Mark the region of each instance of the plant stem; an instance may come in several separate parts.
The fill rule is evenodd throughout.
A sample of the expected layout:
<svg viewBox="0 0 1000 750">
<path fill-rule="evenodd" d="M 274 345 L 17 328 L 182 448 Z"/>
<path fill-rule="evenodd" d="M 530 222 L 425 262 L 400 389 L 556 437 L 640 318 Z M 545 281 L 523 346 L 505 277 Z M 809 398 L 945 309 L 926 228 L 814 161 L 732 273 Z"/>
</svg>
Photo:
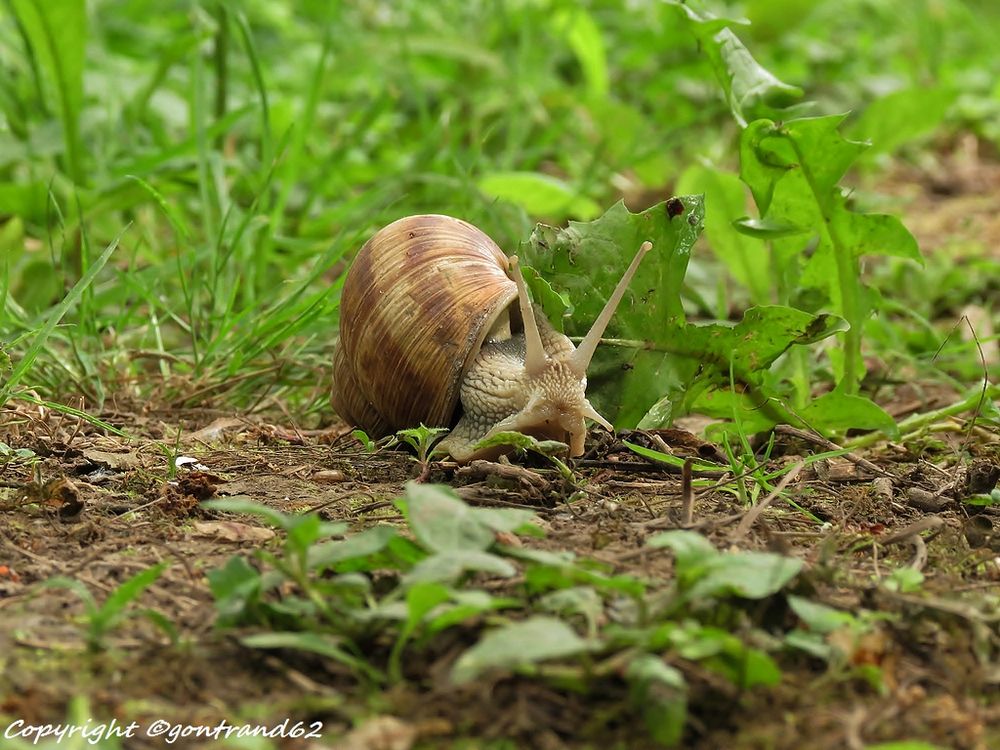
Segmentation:
<svg viewBox="0 0 1000 750">
<path fill-rule="evenodd" d="M 829 243 L 835 258 L 838 288 L 840 292 L 841 313 L 850 326 L 844 334 L 844 353 L 843 374 L 839 385 L 845 394 L 854 395 L 858 393 L 861 374 L 861 343 L 865 312 L 862 308 L 860 296 L 858 263 L 852 248 L 846 246 L 835 228 L 834 215 L 834 194 L 822 192 L 808 164 L 808 160 L 801 150 L 795 138 L 785 136 L 795 152 L 800 168 L 823 218 L 819 231 Z"/>
<path fill-rule="evenodd" d="M 1000 399 L 1000 385 L 991 385 L 985 389 L 978 388 L 958 402 L 940 409 L 910 417 L 899 424 L 900 431 L 904 438 L 922 430 L 942 419 L 953 416 L 974 409 L 987 400 Z M 844 445 L 845 449 L 852 450 L 867 447 L 885 438 L 881 432 L 874 432 L 860 436 Z"/>
</svg>

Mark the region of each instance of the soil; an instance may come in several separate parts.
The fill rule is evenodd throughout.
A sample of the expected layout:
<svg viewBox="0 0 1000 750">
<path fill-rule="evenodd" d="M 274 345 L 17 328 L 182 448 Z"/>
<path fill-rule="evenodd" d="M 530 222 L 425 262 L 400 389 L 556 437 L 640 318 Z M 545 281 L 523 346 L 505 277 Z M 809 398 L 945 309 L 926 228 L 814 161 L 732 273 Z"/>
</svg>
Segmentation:
<svg viewBox="0 0 1000 750">
<path fill-rule="evenodd" d="M 274 747 L 392 748 L 485 746 L 538 748 L 653 747 L 638 717 L 629 710 L 625 683 L 602 678 L 581 692 L 550 681 L 501 674 L 456 688 L 446 678 L 452 662 L 476 637 L 476 630 L 459 628 L 409 651 L 403 683 L 377 691 L 335 661 L 300 652 L 249 648 L 241 644 L 242 629 L 219 629 L 206 574 L 236 555 L 280 549 L 282 538 L 258 518 L 209 510 L 200 503 L 207 498 L 241 496 L 289 513 L 317 510 L 326 520 L 349 521 L 353 529 L 403 521 L 393 502 L 413 477 L 452 484 L 468 503 L 532 508 L 546 537 L 522 542 L 540 548 L 569 550 L 631 575 L 669 579 L 672 569 L 668 552 L 642 547 L 652 533 L 684 525 L 682 479 L 670 468 L 645 461 L 596 431 L 591 436 L 592 453 L 574 465 L 573 483 L 540 463 L 504 484 L 491 476 L 510 469 L 486 465 L 478 475 L 441 462 L 424 467 L 403 451 L 368 452 L 341 427 L 309 432 L 283 420 L 213 411 L 156 410 L 145 407 L 96 414 L 129 436 L 114 435 L 83 420 L 19 402 L 0 411 L 0 443 L 17 452 L 0 454 L 0 725 L 66 724 L 88 714 L 144 728 L 124 748 L 162 747 L 167 740 L 143 734 L 157 720 L 179 727 L 214 727 L 222 721 L 258 726 L 319 722 L 321 738 L 276 738 Z M 836 667 L 793 650 L 776 653 L 784 676 L 779 686 L 742 691 L 694 663 L 681 664 L 690 688 L 690 720 L 682 747 L 752 749 L 855 748 L 889 740 L 920 739 L 942 748 L 985 750 L 1000 744 L 1000 509 L 969 507 L 962 498 L 994 487 L 1000 472 L 1000 434 L 948 420 L 923 433 L 806 465 L 789 486 L 797 507 L 777 501 L 754 517 L 739 500 L 731 474 L 696 494 L 691 523 L 722 549 L 774 550 L 806 561 L 793 590 L 846 611 L 878 613 L 879 625 L 862 639 L 842 644 L 846 662 Z M 124 580 L 161 562 L 168 566 L 118 623 L 88 649 L 86 606 L 75 590 L 45 582 L 60 576 L 81 582 L 100 603 Z M 900 384 L 881 404 L 893 413 L 925 412 L 955 397 L 945 389 Z M 766 467 L 773 470 L 826 450 L 795 434 L 780 433 Z M 663 441 L 679 455 L 713 456 L 719 449 L 677 430 L 630 436 L 633 440 Z M 749 624 L 793 618 L 781 594 L 745 613 Z M 910 566 L 921 570 L 925 581 L 912 592 L 894 591 L 884 583 L 891 569 Z M 173 636 L 140 611 L 153 609 L 173 625 Z M 182 736 L 172 747 L 197 747 L 205 740 Z M 954 199 L 969 201 L 959 185 Z"/>
</svg>

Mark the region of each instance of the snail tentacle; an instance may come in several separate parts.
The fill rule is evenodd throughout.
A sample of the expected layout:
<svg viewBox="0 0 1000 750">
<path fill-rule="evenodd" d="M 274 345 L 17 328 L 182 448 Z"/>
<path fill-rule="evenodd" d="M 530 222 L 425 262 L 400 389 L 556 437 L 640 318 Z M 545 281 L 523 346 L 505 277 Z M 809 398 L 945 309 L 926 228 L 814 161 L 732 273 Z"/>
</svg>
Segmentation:
<svg viewBox="0 0 1000 750">
<path fill-rule="evenodd" d="M 652 248 L 652 243 L 647 241 L 642 244 L 627 270 L 620 280 L 611 296 L 607 301 L 602 311 L 586 335 L 577 348 L 572 360 L 572 366 L 581 376 L 585 375 L 595 351 L 626 290 L 635 274 L 642 259 Z"/>
</svg>

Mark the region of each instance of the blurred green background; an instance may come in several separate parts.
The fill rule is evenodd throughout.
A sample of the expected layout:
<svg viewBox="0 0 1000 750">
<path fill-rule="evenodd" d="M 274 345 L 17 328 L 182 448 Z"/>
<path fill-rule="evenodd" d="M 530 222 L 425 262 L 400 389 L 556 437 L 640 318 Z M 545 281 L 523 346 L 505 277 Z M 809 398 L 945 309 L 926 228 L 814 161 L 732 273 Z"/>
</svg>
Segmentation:
<svg viewBox="0 0 1000 750">
<path fill-rule="evenodd" d="M 0 5 L 0 320 L 5 397 L 29 391 L 52 399 L 78 395 L 89 408 L 127 395 L 179 406 L 209 403 L 257 406 L 279 399 L 301 412 L 323 412 L 336 322 L 337 284 L 351 254 L 376 228 L 406 213 L 443 212 L 471 220 L 511 251 L 535 223 L 593 219 L 622 197 L 633 211 L 648 207 L 682 187 L 701 187 L 693 167 L 737 174 L 740 124 L 681 8 L 652 0 L 569 2 L 546 0 L 409 2 L 62 0 L 4 0 Z M 872 142 L 851 178 L 860 203 L 899 212 L 906 204 L 879 197 L 878 182 L 896 159 L 931 171 L 959 134 L 974 134 L 983 158 L 992 158 L 1000 141 L 1000 6 L 986 0 L 753 0 L 688 4 L 724 18 L 760 64 L 786 85 L 787 100 L 744 100 L 744 112 L 773 117 L 778 105 L 797 115 L 852 113 L 842 132 Z M 715 259 L 710 235 L 688 273 L 692 310 L 724 317 L 753 297 L 752 283 Z M 944 288 L 915 285 L 902 260 L 886 272 L 922 322 L 930 321 Z M 887 346 L 926 352 L 939 343 L 920 323 L 913 334 L 881 335 Z M 744 216 L 749 206 L 708 197 L 709 226 Z M 990 293 L 989 280 L 978 273 L 960 278 L 957 304 Z"/>
</svg>

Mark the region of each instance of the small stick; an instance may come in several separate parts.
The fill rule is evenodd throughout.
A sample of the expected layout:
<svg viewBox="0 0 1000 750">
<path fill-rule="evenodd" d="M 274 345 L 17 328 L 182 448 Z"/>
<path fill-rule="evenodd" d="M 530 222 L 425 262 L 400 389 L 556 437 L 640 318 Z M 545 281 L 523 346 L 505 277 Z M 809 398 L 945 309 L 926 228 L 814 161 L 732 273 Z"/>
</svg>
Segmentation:
<svg viewBox="0 0 1000 750">
<path fill-rule="evenodd" d="M 693 521 L 694 494 L 692 484 L 692 470 L 693 460 L 689 458 L 684 461 L 682 469 L 682 487 L 681 491 L 682 503 L 682 526 L 686 527 L 692 525 Z"/>
<path fill-rule="evenodd" d="M 883 546 L 887 546 L 905 541 L 927 530 L 936 530 L 941 528 L 945 522 L 940 516 L 933 516 L 921 519 L 907 526 L 895 533 L 881 539 L 875 540 Z"/>
<path fill-rule="evenodd" d="M 921 536 L 917 535 L 910 538 L 914 548 L 914 556 L 909 565 L 910 568 L 920 571 L 923 569 L 928 559 L 928 554 L 926 544 Z"/>
</svg>

